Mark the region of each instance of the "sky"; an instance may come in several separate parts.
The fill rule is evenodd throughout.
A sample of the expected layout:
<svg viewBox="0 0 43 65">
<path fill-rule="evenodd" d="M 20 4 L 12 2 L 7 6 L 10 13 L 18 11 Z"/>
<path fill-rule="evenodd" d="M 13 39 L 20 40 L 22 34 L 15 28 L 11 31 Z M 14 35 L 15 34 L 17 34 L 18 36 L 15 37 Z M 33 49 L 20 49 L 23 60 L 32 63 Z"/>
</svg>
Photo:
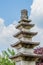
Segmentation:
<svg viewBox="0 0 43 65">
<path fill-rule="evenodd" d="M 31 10 L 30 5 L 32 4 L 32 0 L 25 0 L 27 1 L 23 0 L 2 0 L 4 1 L 0 0 L 0 18 L 3 18 L 5 21 L 5 25 L 11 24 L 15 19 L 17 22 L 20 17 L 20 11 L 23 9 L 27 9 L 29 12 L 29 16 L 30 14 L 30 8 Z"/>
<path fill-rule="evenodd" d="M 17 30 L 18 31 L 15 27 L 16 24 L 18 24 L 18 22 L 20 19 L 20 14 L 22 9 L 27 9 L 28 10 L 28 14 L 29 18 L 33 21 L 30 23 L 34 23 L 35 25 L 35 27 L 31 29 L 33 30 L 31 31 L 35 31 L 36 32 L 37 30 L 38 34 L 37 36 L 33 38 L 33 41 L 35 41 L 35 40 L 40 42 L 40 45 L 38 45 L 42 47 L 43 45 L 43 0 L 2 0 L 4 1 L 0 0 L 0 51 L 7 49 L 9 46 L 10 48 L 10 45 L 18 41 L 18 39 L 14 38 L 13 35 L 16 34 Z"/>
</svg>

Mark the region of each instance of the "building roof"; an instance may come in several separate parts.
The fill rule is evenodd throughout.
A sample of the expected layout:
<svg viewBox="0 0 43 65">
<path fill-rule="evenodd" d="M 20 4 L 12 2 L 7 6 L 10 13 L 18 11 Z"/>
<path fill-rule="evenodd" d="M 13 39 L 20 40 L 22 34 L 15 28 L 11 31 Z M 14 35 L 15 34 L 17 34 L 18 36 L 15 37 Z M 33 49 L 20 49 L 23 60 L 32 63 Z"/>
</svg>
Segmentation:
<svg viewBox="0 0 43 65">
<path fill-rule="evenodd" d="M 23 56 L 28 57 L 30 57 L 39 58 L 43 56 L 41 55 L 36 54 L 32 53 L 34 54 L 26 53 L 22 52 L 21 54 L 20 52 L 15 55 L 10 57 L 10 59 L 12 59 L 22 56 L 20 57 L 25 57 Z"/>
<path fill-rule="evenodd" d="M 23 40 L 21 40 L 11 45 L 13 47 L 14 47 L 19 44 L 24 44 L 31 45 L 35 45 L 36 46 L 40 44 L 40 42 L 35 42 Z"/>
</svg>

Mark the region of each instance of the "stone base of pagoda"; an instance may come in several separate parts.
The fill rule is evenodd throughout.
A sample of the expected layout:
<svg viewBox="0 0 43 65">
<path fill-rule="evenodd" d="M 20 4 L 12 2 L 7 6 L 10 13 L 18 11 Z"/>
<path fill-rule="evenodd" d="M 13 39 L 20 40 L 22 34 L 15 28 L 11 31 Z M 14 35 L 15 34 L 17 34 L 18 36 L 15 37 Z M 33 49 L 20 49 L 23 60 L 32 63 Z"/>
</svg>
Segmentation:
<svg viewBox="0 0 43 65">
<path fill-rule="evenodd" d="M 17 60 L 16 65 L 36 65 L 36 62 L 34 61 L 18 61 Z"/>
</svg>

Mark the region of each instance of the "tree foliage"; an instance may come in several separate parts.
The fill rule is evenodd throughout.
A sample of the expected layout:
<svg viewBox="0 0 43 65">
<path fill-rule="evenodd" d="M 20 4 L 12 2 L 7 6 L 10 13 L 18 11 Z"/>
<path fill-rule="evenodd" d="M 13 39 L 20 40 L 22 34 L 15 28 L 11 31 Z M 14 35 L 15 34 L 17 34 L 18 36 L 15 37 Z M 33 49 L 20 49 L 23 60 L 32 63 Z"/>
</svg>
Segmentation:
<svg viewBox="0 0 43 65">
<path fill-rule="evenodd" d="M 2 53 L 2 57 L 0 54 L 0 65 L 15 65 L 15 62 L 14 62 L 10 59 L 9 58 L 10 55 L 15 55 L 15 53 L 13 49 L 11 51 L 8 47 L 7 51 L 3 51 Z"/>
<path fill-rule="evenodd" d="M 13 49 L 11 51 L 8 47 L 7 51 L 2 51 L 2 53 L 4 57 L 7 56 L 7 57 L 15 55 L 15 53 Z"/>
</svg>

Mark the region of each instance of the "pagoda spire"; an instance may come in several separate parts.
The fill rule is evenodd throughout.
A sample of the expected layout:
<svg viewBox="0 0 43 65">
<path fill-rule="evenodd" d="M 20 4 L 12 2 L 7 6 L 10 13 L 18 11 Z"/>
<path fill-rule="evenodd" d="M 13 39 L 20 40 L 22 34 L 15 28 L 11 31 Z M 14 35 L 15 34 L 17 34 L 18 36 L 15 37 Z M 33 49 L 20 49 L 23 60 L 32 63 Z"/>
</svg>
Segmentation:
<svg viewBox="0 0 43 65">
<path fill-rule="evenodd" d="M 20 20 L 18 25 L 15 27 L 20 30 L 16 35 L 13 36 L 19 39 L 19 42 L 15 42 L 17 43 L 11 45 L 12 47 L 17 49 L 18 53 L 17 51 L 17 54 L 9 58 L 11 59 L 15 61 L 16 61 L 16 65 L 36 65 L 36 60 L 41 57 L 42 57 L 42 56 L 34 53 L 34 47 L 39 45 L 41 43 L 37 42 L 33 42 L 32 40 L 33 36 L 37 35 L 37 32 L 31 32 L 30 29 L 35 25 L 33 24 L 28 23 L 32 21 L 28 19 L 28 11 L 26 9 L 22 9 L 24 10 L 21 10 L 21 20 Z"/>
<path fill-rule="evenodd" d="M 21 19 L 28 19 L 28 11 L 26 9 L 22 9 L 24 10 L 21 10 Z"/>
</svg>

